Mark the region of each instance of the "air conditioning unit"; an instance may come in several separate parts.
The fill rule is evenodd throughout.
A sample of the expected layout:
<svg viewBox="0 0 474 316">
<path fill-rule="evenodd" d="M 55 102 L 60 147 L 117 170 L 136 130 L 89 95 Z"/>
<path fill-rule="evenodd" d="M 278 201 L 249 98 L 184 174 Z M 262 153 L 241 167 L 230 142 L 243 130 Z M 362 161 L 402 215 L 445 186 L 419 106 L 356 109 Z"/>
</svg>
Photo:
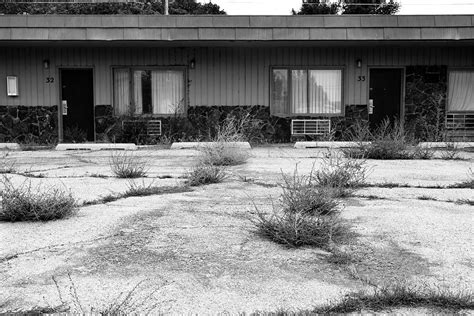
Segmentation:
<svg viewBox="0 0 474 316">
<path fill-rule="evenodd" d="M 122 123 L 122 129 L 127 129 L 131 130 L 139 135 L 144 136 L 162 136 L 162 125 L 161 120 L 124 120 Z"/>
<path fill-rule="evenodd" d="M 330 133 L 331 129 L 331 123 L 330 119 L 295 119 L 291 121 L 291 135 L 324 135 Z"/>
</svg>

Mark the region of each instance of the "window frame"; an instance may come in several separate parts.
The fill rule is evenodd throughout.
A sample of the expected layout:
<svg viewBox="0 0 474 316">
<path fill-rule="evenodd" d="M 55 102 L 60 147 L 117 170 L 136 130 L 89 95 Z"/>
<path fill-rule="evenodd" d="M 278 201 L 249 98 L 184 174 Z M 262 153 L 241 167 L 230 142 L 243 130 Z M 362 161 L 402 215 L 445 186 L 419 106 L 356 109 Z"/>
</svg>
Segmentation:
<svg viewBox="0 0 474 316">
<path fill-rule="evenodd" d="M 449 108 L 449 104 L 450 98 L 449 93 L 450 89 L 449 82 L 449 76 L 452 71 L 466 71 L 473 72 L 474 74 L 474 67 L 448 67 L 447 72 L 447 85 L 446 94 L 445 111 L 446 115 L 451 114 L 474 114 L 474 110 L 470 111 L 450 111 Z"/>
<path fill-rule="evenodd" d="M 164 113 L 160 114 L 150 113 L 135 114 L 135 109 L 136 107 L 133 94 L 133 71 L 151 71 L 155 70 L 182 71 L 183 73 L 183 87 L 184 105 L 183 112 L 178 114 L 183 116 L 187 116 L 188 108 L 188 102 L 189 98 L 188 93 L 188 66 L 164 66 L 128 65 L 115 65 L 111 67 L 112 88 L 111 90 L 114 113 L 115 115 L 115 94 L 114 77 L 116 69 L 128 69 L 129 77 L 129 103 L 130 107 L 127 116 L 133 117 L 144 118 L 165 117 L 169 117 L 177 115 L 174 113 Z"/>
<path fill-rule="evenodd" d="M 274 65 L 270 67 L 270 89 L 269 93 L 270 107 L 270 113 L 273 106 L 272 93 L 274 88 L 273 77 L 273 71 L 276 70 L 283 69 L 287 70 L 288 78 L 288 93 L 287 112 L 284 117 L 344 117 L 345 115 L 344 97 L 345 79 L 345 66 L 301 66 L 297 65 L 293 66 L 278 66 Z M 307 92 L 306 100 L 309 107 L 310 91 L 309 86 L 309 82 L 310 78 L 309 73 L 310 70 L 341 70 L 341 109 L 340 113 L 293 113 L 291 107 L 292 89 L 291 70 L 305 70 L 307 73 Z M 275 116 L 281 116 L 283 115 L 277 114 Z"/>
</svg>

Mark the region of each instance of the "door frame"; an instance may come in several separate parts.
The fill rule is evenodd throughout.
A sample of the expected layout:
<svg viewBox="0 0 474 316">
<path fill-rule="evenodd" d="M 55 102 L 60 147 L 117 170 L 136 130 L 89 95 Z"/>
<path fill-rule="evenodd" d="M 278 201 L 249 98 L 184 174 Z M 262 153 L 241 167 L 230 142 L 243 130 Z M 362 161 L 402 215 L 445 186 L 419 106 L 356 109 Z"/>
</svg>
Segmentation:
<svg viewBox="0 0 474 316">
<path fill-rule="evenodd" d="M 402 79 L 401 77 L 400 102 L 400 118 L 399 118 L 401 123 L 404 124 L 405 118 L 405 104 L 406 82 L 406 66 L 394 66 L 374 65 L 369 65 L 368 68 L 368 77 L 367 92 L 367 96 L 366 100 L 367 106 L 369 105 L 370 95 L 370 80 L 371 80 L 370 76 L 372 68 L 373 69 L 402 69 L 401 73 Z M 369 120 L 370 122 L 370 118 L 369 116 Z"/>
<path fill-rule="evenodd" d="M 92 104 L 93 108 L 93 118 L 94 138 L 93 142 L 96 142 L 96 133 L 95 110 L 96 106 L 95 83 L 95 66 L 64 66 L 60 65 L 56 67 L 58 76 L 58 92 L 59 97 L 58 108 L 58 142 L 61 143 L 64 141 L 63 121 L 62 108 L 62 70 L 92 70 L 92 88 L 93 100 Z"/>
</svg>

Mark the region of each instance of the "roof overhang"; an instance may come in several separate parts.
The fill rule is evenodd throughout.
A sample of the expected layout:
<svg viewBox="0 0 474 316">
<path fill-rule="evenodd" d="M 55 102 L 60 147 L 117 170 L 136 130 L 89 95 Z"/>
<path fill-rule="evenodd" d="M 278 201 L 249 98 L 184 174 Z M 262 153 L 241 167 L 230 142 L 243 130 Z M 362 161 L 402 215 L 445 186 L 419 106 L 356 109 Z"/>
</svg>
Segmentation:
<svg viewBox="0 0 474 316">
<path fill-rule="evenodd" d="M 195 16 L 125 15 L 4 15 L 0 17 L 0 41 L 5 42 L 73 43 L 77 42 L 104 43 L 169 43 L 180 44 L 217 43 L 274 43 L 306 43 L 313 45 L 319 42 L 345 43 L 426 42 L 463 42 L 472 43 L 474 39 L 474 15 L 463 15 L 449 16 L 445 15 L 401 16 L 396 15 L 388 16 L 362 15 L 340 16 L 317 15 L 307 16 Z"/>
</svg>

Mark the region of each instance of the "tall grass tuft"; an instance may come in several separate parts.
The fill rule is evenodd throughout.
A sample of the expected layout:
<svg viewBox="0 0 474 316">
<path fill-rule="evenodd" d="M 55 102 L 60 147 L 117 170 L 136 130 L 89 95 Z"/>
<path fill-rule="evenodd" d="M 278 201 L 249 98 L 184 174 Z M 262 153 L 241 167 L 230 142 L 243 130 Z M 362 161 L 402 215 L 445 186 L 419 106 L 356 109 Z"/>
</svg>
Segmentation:
<svg viewBox="0 0 474 316">
<path fill-rule="evenodd" d="M 282 192 L 278 205 L 272 202 L 272 213 L 265 213 L 254 204 L 255 211 L 252 220 L 256 228 L 256 234 L 281 244 L 296 247 L 308 245 L 331 250 L 334 244 L 342 242 L 352 234 L 350 227 L 340 216 L 340 210 L 334 187 L 318 185 L 317 181 L 312 171 L 309 175 L 299 175 L 296 167 L 293 175 L 283 175 Z"/>
<path fill-rule="evenodd" d="M 410 149 L 416 142 L 410 133 L 405 130 L 403 121 L 397 120 L 392 121 L 388 119 L 384 119 L 375 131 L 371 131 L 368 123 L 356 123 L 349 134 L 350 139 L 358 143 L 357 147 L 344 150 L 344 154 L 348 157 L 359 158 L 387 160 L 400 159 L 431 159 L 433 156 L 433 152 L 428 150 L 417 148 L 414 150 Z M 363 143 L 363 141 L 371 142 L 368 144 Z"/>
<path fill-rule="evenodd" d="M 75 199 L 70 192 L 58 187 L 43 187 L 40 185 L 33 187 L 30 181 L 26 181 L 18 186 L 14 185 L 6 176 L 2 179 L 3 189 L 0 194 L 1 198 L 0 220 L 13 222 L 22 221 L 49 221 L 64 218 L 73 215 L 77 210 L 77 204 Z"/>
<path fill-rule="evenodd" d="M 215 183 L 220 183 L 225 179 L 227 175 L 224 168 L 220 166 L 218 166 L 202 163 L 196 165 L 188 172 L 186 184 L 190 186 L 197 186 Z"/>
<path fill-rule="evenodd" d="M 145 177 L 148 171 L 149 167 L 149 161 L 148 161 L 142 157 L 139 157 L 128 151 L 117 152 L 119 151 L 111 153 L 109 160 L 109 165 L 114 175 L 119 178 L 136 178 Z"/>
<path fill-rule="evenodd" d="M 213 143 L 210 145 L 205 146 L 200 149 L 202 153 L 201 158 L 201 163 L 217 166 L 229 166 L 243 164 L 249 159 L 249 153 L 247 150 L 240 148 L 232 147 L 231 142 L 240 142 L 245 141 L 244 128 L 248 123 L 245 118 L 238 120 L 235 117 L 231 116 L 226 118 L 223 124 L 217 128 L 216 136 L 212 139 Z"/>
<path fill-rule="evenodd" d="M 350 158 L 344 158 L 344 154 L 339 152 L 329 151 L 323 158 L 323 160 L 319 169 L 311 172 L 311 185 L 315 185 L 332 189 L 332 193 L 334 197 L 343 197 L 348 196 L 356 189 L 365 185 L 367 175 L 369 171 L 365 160 Z"/>
<path fill-rule="evenodd" d="M 458 293 L 446 290 L 436 288 L 434 289 L 425 287 L 410 286 L 403 284 L 395 284 L 395 285 L 376 288 L 373 293 L 359 292 L 347 294 L 340 302 L 330 304 L 316 308 L 310 313 L 319 314 L 341 314 L 365 311 L 378 311 L 401 307 L 409 307 L 413 308 L 422 307 L 440 308 L 453 311 L 470 310 L 474 309 L 474 305 L 472 293 Z"/>
</svg>

